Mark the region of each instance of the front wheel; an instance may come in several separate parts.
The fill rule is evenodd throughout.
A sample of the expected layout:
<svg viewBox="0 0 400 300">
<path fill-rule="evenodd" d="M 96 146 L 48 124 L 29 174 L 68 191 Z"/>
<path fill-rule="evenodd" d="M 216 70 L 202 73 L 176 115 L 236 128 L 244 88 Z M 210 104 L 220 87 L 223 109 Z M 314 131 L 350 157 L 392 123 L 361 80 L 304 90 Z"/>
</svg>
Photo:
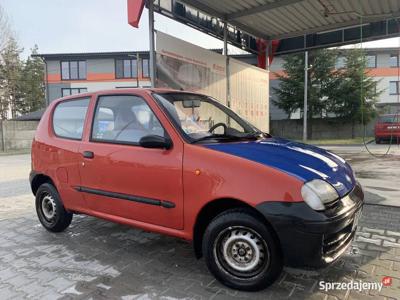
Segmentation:
<svg viewBox="0 0 400 300">
<path fill-rule="evenodd" d="M 48 183 L 46 183 L 41 185 L 37 191 L 36 196 L 36 210 L 39 220 L 44 227 L 48 230 L 52 232 L 60 232 L 65 230 L 71 223 L 73 214 L 66 211 L 61 201 L 61 199 L 55 187 Z"/>
<path fill-rule="evenodd" d="M 278 243 L 273 233 L 264 223 L 264 222 L 250 211 L 243 209 L 236 209 L 227 211 L 214 218 L 207 228 L 203 240 L 203 251 L 207 265 L 210 271 L 219 281 L 225 285 L 235 289 L 250 291 L 255 291 L 263 289 L 269 286 L 277 279 L 281 272 L 283 265 Z"/>
</svg>

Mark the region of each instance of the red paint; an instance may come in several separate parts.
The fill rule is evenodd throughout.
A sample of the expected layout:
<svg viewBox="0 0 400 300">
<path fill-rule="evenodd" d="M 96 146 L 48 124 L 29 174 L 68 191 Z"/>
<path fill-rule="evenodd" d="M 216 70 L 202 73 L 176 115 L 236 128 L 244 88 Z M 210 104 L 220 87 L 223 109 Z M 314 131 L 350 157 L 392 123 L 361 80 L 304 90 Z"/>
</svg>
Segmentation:
<svg viewBox="0 0 400 300">
<path fill-rule="evenodd" d="M 146 0 L 127 0 L 128 19 L 128 23 L 132 26 L 138 28 L 142 12 L 144 7 L 145 1 Z"/>
<path fill-rule="evenodd" d="M 392 277 L 388 276 L 386 276 L 382 278 L 382 284 L 385 286 L 391 286 L 392 284 Z"/>
<path fill-rule="evenodd" d="M 67 209 L 95 216 L 116 222 L 182 238 L 189 240 L 193 240 L 193 229 L 200 210 L 208 203 L 217 199 L 230 198 L 244 202 L 253 207 L 264 201 L 276 201 L 299 202 L 303 200 L 300 194 L 302 182 L 294 177 L 272 168 L 198 145 L 186 143 L 172 125 L 167 117 L 151 96 L 153 90 L 143 89 L 123 89 L 89 94 L 91 100 L 85 122 L 82 141 L 71 140 L 55 137 L 52 127 L 52 115 L 56 105 L 62 101 L 82 97 L 82 95 L 71 96 L 51 103 L 43 116 L 36 133 L 32 149 L 32 164 L 33 170 L 51 177 Z M 139 146 L 109 144 L 90 141 L 91 127 L 97 96 L 108 94 L 132 94 L 142 97 L 152 109 L 172 139 L 173 147 L 169 150 L 143 148 Z M 155 199 L 173 201 L 176 206 L 172 209 L 129 201 L 110 198 L 76 191 L 75 186 L 80 186 Z M 82 155 L 82 151 L 94 151 L 94 159 L 85 159 Z M 60 167 L 66 174 L 60 175 Z"/>
<path fill-rule="evenodd" d="M 375 139 L 377 140 L 382 139 L 393 140 L 393 142 L 396 142 L 396 140 L 400 139 L 400 116 L 398 115 L 384 115 L 379 118 L 375 125 Z M 389 123 L 390 122 L 385 122 L 385 117 L 388 117 L 393 120 Z"/>
<path fill-rule="evenodd" d="M 258 62 L 258 67 L 263 68 L 261 69 L 266 69 L 266 61 L 267 41 L 262 39 L 257 39 L 257 44 L 258 54 L 257 58 Z M 273 40 L 272 39 L 270 52 L 268 56 L 269 60 L 269 64 L 271 64 L 273 60 L 274 55 L 279 45 L 279 40 Z"/>
</svg>

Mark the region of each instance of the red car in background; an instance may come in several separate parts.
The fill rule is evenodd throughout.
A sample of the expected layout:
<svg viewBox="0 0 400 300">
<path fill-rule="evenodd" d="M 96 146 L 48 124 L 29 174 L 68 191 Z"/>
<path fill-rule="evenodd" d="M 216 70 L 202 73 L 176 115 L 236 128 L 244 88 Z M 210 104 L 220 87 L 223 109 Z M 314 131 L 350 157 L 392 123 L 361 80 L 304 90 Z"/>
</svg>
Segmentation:
<svg viewBox="0 0 400 300">
<path fill-rule="evenodd" d="M 384 140 L 395 142 L 398 142 L 400 139 L 400 118 L 399 114 L 388 114 L 384 115 L 381 115 L 378 119 L 377 123 L 375 125 L 375 138 L 376 144 L 379 144 Z"/>
</svg>

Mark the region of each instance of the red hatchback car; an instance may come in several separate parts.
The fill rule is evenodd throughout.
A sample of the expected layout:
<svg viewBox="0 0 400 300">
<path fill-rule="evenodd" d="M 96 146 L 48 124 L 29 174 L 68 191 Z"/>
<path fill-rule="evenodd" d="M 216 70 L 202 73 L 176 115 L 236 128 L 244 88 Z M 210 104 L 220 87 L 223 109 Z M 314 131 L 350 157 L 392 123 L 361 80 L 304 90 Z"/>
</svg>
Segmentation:
<svg viewBox="0 0 400 300">
<path fill-rule="evenodd" d="M 375 138 L 376 144 L 380 144 L 383 140 L 390 141 L 395 143 L 400 141 L 400 114 L 387 114 L 379 117 L 375 125 Z"/>
<path fill-rule="evenodd" d="M 260 290 L 271 284 L 279 275 L 284 265 L 299 267 L 320 267 L 331 263 L 341 256 L 351 244 L 361 212 L 364 196 L 351 168 L 341 157 L 319 148 L 271 136 L 262 132 L 220 103 L 207 96 L 188 92 L 154 89 L 127 89 L 76 95 L 51 102 L 41 120 L 33 142 L 32 157 L 31 187 L 36 199 L 36 210 L 40 222 L 48 231 L 59 232 L 69 227 L 74 213 L 81 213 L 140 228 L 181 238 L 193 242 L 196 257 L 204 256 L 208 267 L 218 280 L 230 287 L 245 290 Z"/>
</svg>

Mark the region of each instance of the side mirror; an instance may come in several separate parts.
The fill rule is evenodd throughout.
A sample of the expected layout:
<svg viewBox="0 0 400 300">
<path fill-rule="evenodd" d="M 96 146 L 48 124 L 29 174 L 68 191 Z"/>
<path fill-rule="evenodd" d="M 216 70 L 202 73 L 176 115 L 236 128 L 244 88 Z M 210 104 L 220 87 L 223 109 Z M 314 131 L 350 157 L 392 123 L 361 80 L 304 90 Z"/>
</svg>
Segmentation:
<svg viewBox="0 0 400 300">
<path fill-rule="evenodd" d="M 171 139 L 156 135 L 148 135 L 143 137 L 139 140 L 139 145 L 145 148 L 152 148 L 165 149 L 169 149 L 173 146 L 172 145 Z"/>
</svg>

